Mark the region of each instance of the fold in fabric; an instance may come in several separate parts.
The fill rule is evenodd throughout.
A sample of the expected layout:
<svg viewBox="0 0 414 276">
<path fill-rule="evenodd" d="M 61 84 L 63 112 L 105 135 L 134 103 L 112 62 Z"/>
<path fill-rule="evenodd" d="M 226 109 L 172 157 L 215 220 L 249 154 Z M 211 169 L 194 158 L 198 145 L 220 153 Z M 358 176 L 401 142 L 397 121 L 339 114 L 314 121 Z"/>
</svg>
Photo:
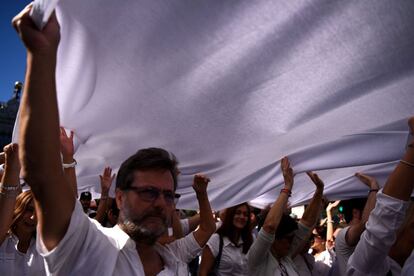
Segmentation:
<svg viewBox="0 0 414 276">
<path fill-rule="evenodd" d="M 57 5 L 57 14 L 61 27 L 61 41 L 58 52 L 57 85 L 61 125 L 75 131 L 78 184 L 80 191 L 88 190 L 99 196 L 99 175 L 107 165 L 116 171 L 124 159 L 143 147 L 161 147 L 173 152 L 179 159 L 181 173 L 178 192 L 182 194 L 178 208 L 198 208 L 191 186 L 193 174 L 202 172 L 210 176 L 209 195 L 214 209 L 218 209 L 251 200 L 257 205 L 264 205 L 274 201 L 283 182 L 279 166 L 279 159 L 288 154 L 297 177 L 290 203 L 294 205 L 307 202 L 315 189 L 302 173 L 308 170 L 320 171 L 326 183 L 326 193 L 330 199 L 366 196 L 367 189 L 353 176 L 357 169 L 366 169 L 398 160 L 404 151 L 407 135 L 406 119 L 414 113 L 414 50 L 414 1 L 265 1 L 168 1 L 62 0 Z M 44 18 L 55 5 L 53 1 L 35 1 L 37 18 Z M 377 174 L 381 177 L 392 170 L 388 167 Z"/>
</svg>

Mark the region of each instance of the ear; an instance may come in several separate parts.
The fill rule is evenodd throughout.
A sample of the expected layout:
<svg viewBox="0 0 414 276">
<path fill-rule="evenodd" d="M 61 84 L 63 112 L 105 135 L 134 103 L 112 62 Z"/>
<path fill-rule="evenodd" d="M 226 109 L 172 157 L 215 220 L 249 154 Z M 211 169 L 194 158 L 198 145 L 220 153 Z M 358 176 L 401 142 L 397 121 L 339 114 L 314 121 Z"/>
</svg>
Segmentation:
<svg viewBox="0 0 414 276">
<path fill-rule="evenodd" d="M 115 191 L 115 198 L 117 206 L 119 210 L 122 210 L 121 205 L 122 207 L 122 203 L 124 199 L 124 192 L 121 190 L 117 188 Z"/>
</svg>

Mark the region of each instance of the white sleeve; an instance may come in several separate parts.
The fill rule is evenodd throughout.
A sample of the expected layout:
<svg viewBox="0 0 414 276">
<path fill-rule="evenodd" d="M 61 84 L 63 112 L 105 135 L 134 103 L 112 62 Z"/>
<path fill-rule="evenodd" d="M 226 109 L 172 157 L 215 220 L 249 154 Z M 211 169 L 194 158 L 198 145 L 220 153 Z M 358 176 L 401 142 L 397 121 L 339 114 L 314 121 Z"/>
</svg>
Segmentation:
<svg viewBox="0 0 414 276">
<path fill-rule="evenodd" d="M 214 257 L 217 257 L 220 245 L 220 239 L 219 234 L 215 233 L 210 237 L 210 238 L 207 243 L 207 245 L 209 248 Z"/>
<path fill-rule="evenodd" d="M 396 199 L 379 192 L 377 195 L 377 199 L 376 206 L 370 215 L 366 225 L 366 229 L 363 233 L 353 253 L 349 259 L 347 266 L 347 275 L 376 275 L 385 274 L 389 271 L 390 267 L 389 263 L 386 259 L 388 253 L 396 238 L 396 232 L 403 222 L 408 204 L 407 202 Z"/>
<path fill-rule="evenodd" d="M 267 233 L 263 228 L 261 228 L 256 239 L 254 241 L 247 254 L 249 273 L 253 275 L 255 272 L 262 264 L 266 260 L 268 253 L 269 255 L 270 250 L 275 238 L 274 234 Z"/>
<path fill-rule="evenodd" d="M 108 271 L 104 270 L 112 265 L 110 264 L 116 261 L 116 257 L 113 256 L 115 246 L 111 244 L 109 240 L 83 212 L 80 202 L 76 202 L 71 218 L 69 226 L 63 238 L 55 248 L 50 251 L 48 251 L 44 244 L 38 231 L 36 242 L 38 252 L 44 257 L 48 274 L 55 275 L 108 275 Z"/>
<path fill-rule="evenodd" d="M 188 235 L 190 231 L 189 230 L 189 219 L 187 218 L 185 219 L 181 219 L 180 222 L 182 229 L 184 235 Z"/>
<path fill-rule="evenodd" d="M 178 259 L 184 262 L 188 263 L 201 253 L 202 249 L 197 242 L 194 237 L 193 232 L 180 239 L 176 240 L 171 243 L 165 245 Z"/>
</svg>

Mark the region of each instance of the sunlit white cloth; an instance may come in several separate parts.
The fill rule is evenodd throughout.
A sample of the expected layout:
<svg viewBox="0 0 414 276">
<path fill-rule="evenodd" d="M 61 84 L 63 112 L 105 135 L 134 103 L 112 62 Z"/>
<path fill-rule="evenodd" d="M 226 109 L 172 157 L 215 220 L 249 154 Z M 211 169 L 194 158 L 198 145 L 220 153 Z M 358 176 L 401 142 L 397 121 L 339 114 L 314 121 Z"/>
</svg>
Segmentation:
<svg viewBox="0 0 414 276">
<path fill-rule="evenodd" d="M 346 167 L 372 165 L 382 180 L 392 167 L 384 163 L 398 160 L 402 155 L 407 138 L 406 120 L 414 111 L 414 1 L 304 1 L 201 1 L 179 0 L 170 1 L 60 0 L 57 7 L 58 19 L 61 25 L 61 41 L 58 54 L 57 85 L 61 125 L 76 132 L 76 153 L 79 190 L 99 194 L 99 173 L 108 165 L 117 170 L 124 159 L 140 148 L 154 146 L 173 151 L 180 161 L 181 174 L 178 191 L 181 195 L 180 208 L 195 208 L 197 204 L 191 186 L 192 176 L 200 171 L 210 176 L 209 195 L 215 209 L 250 200 L 259 206 L 274 201 L 283 183 L 278 160 L 288 154 L 297 177 L 290 204 L 299 204 L 311 198 L 314 187 L 302 172 L 330 169 L 321 173 L 326 181 L 326 192 L 331 199 L 366 195 L 367 188 L 351 175 L 364 167 L 341 169 Z M 36 1 L 34 18 L 43 19 L 42 10 L 49 11 L 55 1 Z"/>
</svg>

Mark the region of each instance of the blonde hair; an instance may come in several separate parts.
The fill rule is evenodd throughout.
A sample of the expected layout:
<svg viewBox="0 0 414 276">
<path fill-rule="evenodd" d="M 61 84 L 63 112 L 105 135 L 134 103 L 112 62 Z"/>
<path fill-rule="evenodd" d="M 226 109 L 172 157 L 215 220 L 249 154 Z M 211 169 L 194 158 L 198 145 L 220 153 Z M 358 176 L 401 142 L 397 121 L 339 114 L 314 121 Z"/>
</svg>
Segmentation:
<svg viewBox="0 0 414 276">
<path fill-rule="evenodd" d="M 33 196 L 32 192 L 29 190 L 21 193 L 17 196 L 14 210 L 13 214 L 12 221 L 9 231 L 10 232 L 14 234 L 16 234 L 15 232 L 17 224 L 21 217 L 22 217 L 28 206 L 32 201 L 33 200 Z"/>
</svg>

